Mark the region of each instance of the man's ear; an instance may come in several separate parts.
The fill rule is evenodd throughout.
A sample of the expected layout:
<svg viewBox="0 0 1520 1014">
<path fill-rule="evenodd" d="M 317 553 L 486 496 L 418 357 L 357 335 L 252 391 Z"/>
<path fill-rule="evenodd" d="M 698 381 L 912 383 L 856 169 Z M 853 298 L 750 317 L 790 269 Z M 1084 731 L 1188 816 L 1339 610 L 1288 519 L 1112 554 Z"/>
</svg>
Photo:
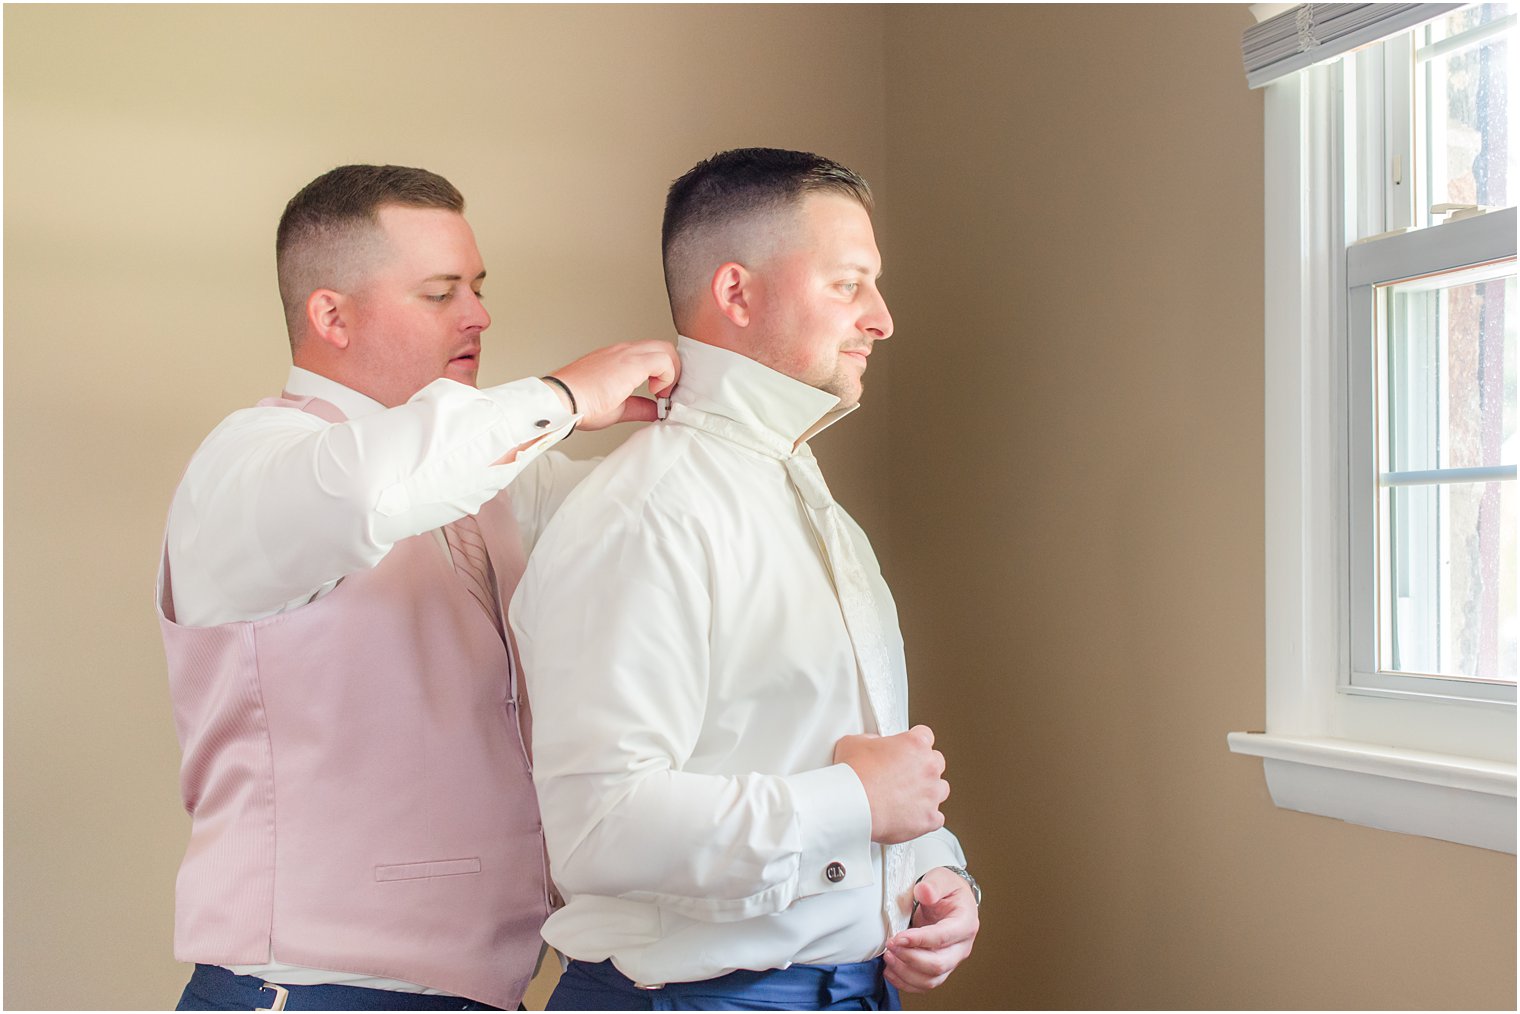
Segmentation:
<svg viewBox="0 0 1520 1014">
<path fill-rule="evenodd" d="M 755 278 L 747 268 L 736 262 L 727 262 L 717 269 L 711 280 L 711 293 L 716 307 L 721 314 L 737 327 L 747 327 L 751 320 L 751 301 L 754 294 Z"/>
<path fill-rule="evenodd" d="M 336 349 L 347 349 L 350 337 L 346 315 L 351 304 L 347 296 L 330 289 L 317 289 L 311 293 L 306 303 L 306 312 L 311 334 Z"/>
</svg>

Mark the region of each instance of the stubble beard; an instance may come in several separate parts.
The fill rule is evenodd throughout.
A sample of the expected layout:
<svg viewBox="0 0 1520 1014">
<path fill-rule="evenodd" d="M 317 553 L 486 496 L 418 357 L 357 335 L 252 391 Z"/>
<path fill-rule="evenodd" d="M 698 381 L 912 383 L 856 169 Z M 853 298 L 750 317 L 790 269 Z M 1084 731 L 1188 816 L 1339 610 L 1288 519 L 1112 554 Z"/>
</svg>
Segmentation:
<svg viewBox="0 0 1520 1014">
<path fill-rule="evenodd" d="M 864 382 L 863 375 L 857 378 L 849 367 L 840 362 L 833 373 L 824 383 L 813 385 L 819 389 L 840 399 L 839 408 L 850 408 L 858 405 L 863 395 Z"/>
</svg>

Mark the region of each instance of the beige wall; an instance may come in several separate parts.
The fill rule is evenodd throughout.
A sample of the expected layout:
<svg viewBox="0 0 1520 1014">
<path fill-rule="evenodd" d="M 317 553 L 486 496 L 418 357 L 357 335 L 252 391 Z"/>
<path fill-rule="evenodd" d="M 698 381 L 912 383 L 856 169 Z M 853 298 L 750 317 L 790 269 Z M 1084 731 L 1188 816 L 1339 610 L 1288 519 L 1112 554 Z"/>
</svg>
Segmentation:
<svg viewBox="0 0 1520 1014">
<path fill-rule="evenodd" d="M 872 177 L 883 176 L 883 36 L 877 8 L 619 7 L 7 7 L 5 11 L 5 772 L 5 1004 L 18 1008 L 147 1008 L 172 1004 L 188 971 L 170 958 L 173 879 L 188 831 L 176 790 L 177 753 L 151 593 L 165 509 L 189 453 L 224 414 L 278 389 L 289 361 L 273 276 L 273 229 L 286 200 L 315 175 L 341 162 L 382 161 L 429 166 L 463 189 L 489 273 L 486 298 L 493 313 L 481 375 L 489 383 L 545 372 L 598 345 L 629 337 L 670 337 L 657 246 L 665 186 L 702 156 L 753 143 L 826 150 Z M 865 484 L 870 427 L 840 433 L 820 454 Z M 614 437 L 574 436 L 571 453 L 604 452 Z"/>
<path fill-rule="evenodd" d="M 10 8 L 5 9 L 5 1006 L 16 1008 L 142 1008 L 172 1003 L 186 972 L 169 957 L 173 877 L 187 829 L 175 792 L 176 751 L 149 596 L 164 512 L 184 460 L 223 413 L 272 391 L 287 364 L 272 276 L 272 228 L 285 199 L 316 173 L 346 160 L 428 165 L 461 185 L 491 276 L 486 382 L 544 371 L 608 339 L 669 335 L 656 251 L 662 188 L 702 155 L 739 144 L 819 149 L 861 169 L 881 190 L 886 283 L 900 332 L 874 361 L 868 408 L 819 447 L 836 490 L 875 538 L 905 617 L 919 715 L 940 728 L 956 789 L 948 809 L 990 894 L 977 956 L 932 1003 L 944 1007 L 1514 1006 L 1514 859 L 1280 812 L 1267 801 L 1258 765 L 1225 752 L 1224 731 L 1261 725 L 1261 499 L 1260 96 L 1245 92 L 1236 53 L 1245 8 L 590 7 Z M 577 436 L 580 452 L 604 451 L 617 437 Z"/>
</svg>

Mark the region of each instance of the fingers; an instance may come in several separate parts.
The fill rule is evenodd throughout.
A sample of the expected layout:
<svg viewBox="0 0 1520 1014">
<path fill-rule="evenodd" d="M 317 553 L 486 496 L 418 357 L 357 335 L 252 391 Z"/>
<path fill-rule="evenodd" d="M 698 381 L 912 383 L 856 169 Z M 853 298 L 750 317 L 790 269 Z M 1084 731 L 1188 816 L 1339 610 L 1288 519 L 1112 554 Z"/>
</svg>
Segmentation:
<svg viewBox="0 0 1520 1014">
<path fill-rule="evenodd" d="M 642 375 L 635 386 L 647 382 L 651 392 L 660 397 L 666 396 L 674 387 L 680 373 L 680 361 L 675 349 L 668 343 L 657 339 L 631 343 L 628 347 L 628 357 L 631 362 L 636 363 Z"/>
<path fill-rule="evenodd" d="M 926 992 L 940 986 L 946 979 L 959 961 L 939 952 L 921 951 L 897 951 L 889 947 L 883 955 L 886 967 L 885 976 L 900 990 L 910 992 Z"/>
<path fill-rule="evenodd" d="M 895 935 L 890 942 L 891 946 L 901 949 L 953 950 L 964 946 L 967 953 L 979 930 L 979 913 L 968 889 L 949 891 L 934 901 L 924 901 L 915 889 L 915 895 L 920 901 L 913 926 Z"/>
<path fill-rule="evenodd" d="M 668 395 L 679 379 L 680 367 L 679 358 L 673 346 L 659 339 L 619 344 L 596 350 L 555 371 L 553 375 L 573 392 L 581 416 L 580 429 L 595 430 L 621 421 L 649 421 L 656 417 L 653 404 L 629 403 L 634 392 L 646 384 L 659 396 Z"/>
<path fill-rule="evenodd" d="M 937 911 L 920 908 L 933 921 L 927 925 L 911 928 L 895 935 L 888 943 L 884 956 L 887 976 L 897 988 L 911 992 L 922 992 L 937 988 L 970 953 L 979 925 L 974 906 L 968 909 L 960 903 L 954 890 L 936 900 Z"/>
<path fill-rule="evenodd" d="M 655 353 L 660 368 L 649 374 L 649 389 L 658 397 L 666 397 L 674 388 L 680 372 L 680 360 L 673 347 L 664 342 L 654 342 L 659 348 Z"/>
<path fill-rule="evenodd" d="M 892 938 L 891 945 L 902 950 L 938 950 L 966 942 L 968 927 L 944 923 L 933 923 L 904 930 Z"/>
<path fill-rule="evenodd" d="M 935 878 L 925 877 L 917 882 L 913 888 L 913 894 L 916 901 L 924 908 L 933 908 L 947 892 L 942 892 L 936 885 Z"/>
<path fill-rule="evenodd" d="M 901 993 L 917 993 L 923 991 L 916 987 L 908 984 L 902 980 L 892 966 L 890 961 L 888 961 L 884 970 L 884 979 L 897 989 Z"/>
<path fill-rule="evenodd" d="M 834 762 L 848 764 L 859 778 L 871 809 L 873 842 L 888 843 L 907 841 L 944 826 L 944 817 L 938 807 L 949 795 L 949 784 L 941 777 L 945 767 L 943 755 L 932 748 L 933 734 L 927 727 L 916 727 L 907 732 L 886 736 L 845 736 L 836 742 Z"/>
<path fill-rule="evenodd" d="M 646 422 L 655 421 L 658 415 L 656 404 L 652 399 L 639 396 L 631 396 L 623 404 L 619 422 Z"/>
</svg>

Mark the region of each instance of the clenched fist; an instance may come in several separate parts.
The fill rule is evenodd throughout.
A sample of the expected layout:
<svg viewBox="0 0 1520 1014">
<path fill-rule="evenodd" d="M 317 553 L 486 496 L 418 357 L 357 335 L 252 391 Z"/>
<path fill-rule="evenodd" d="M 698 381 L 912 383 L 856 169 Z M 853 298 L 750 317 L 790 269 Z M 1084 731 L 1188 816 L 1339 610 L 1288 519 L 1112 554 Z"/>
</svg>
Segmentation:
<svg viewBox="0 0 1520 1014">
<path fill-rule="evenodd" d="M 870 804 L 873 842 L 888 844 L 908 841 L 943 826 L 944 819 L 938 808 L 949 795 L 949 783 L 942 778 L 945 767 L 944 755 L 933 748 L 934 736 L 929 727 L 919 725 L 901 734 L 885 737 L 870 734 L 845 736 L 836 743 L 833 761 L 849 765 L 863 784 Z"/>
</svg>

